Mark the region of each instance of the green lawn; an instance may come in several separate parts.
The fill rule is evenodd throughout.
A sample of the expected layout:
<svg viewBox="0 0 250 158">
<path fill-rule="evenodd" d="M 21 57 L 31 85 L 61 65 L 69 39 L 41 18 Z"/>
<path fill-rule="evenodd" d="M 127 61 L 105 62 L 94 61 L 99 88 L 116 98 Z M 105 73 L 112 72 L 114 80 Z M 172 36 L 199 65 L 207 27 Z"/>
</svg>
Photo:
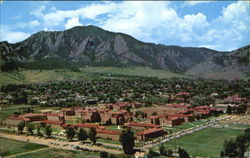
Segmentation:
<svg viewBox="0 0 250 158">
<path fill-rule="evenodd" d="M 4 120 L 15 112 L 20 112 L 19 108 L 22 107 L 29 107 L 29 105 L 9 105 L 9 107 L 3 108 L 0 110 L 0 121 L 4 121 Z"/>
<path fill-rule="evenodd" d="M 238 123 L 234 124 L 232 123 L 227 125 L 229 126 L 226 128 L 238 128 L 244 130 L 248 128 L 250 128 L 250 124 L 236 124 Z"/>
<path fill-rule="evenodd" d="M 71 157 L 78 158 L 99 158 L 99 153 L 84 152 L 76 151 L 67 150 L 57 149 L 50 148 L 50 149 L 45 150 L 32 153 L 30 153 L 23 155 L 18 156 L 15 158 L 34 158 L 32 157 L 39 158 L 67 158 Z"/>
<path fill-rule="evenodd" d="M 124 130 L 120 125 L 120 129 L 118 129 L 118 125 L 110 125 L 108 126 L 107 127 L 108 130 L 120 131 Z"/>
<path fill-rule="evenodd" d="M 97 142 L 103 143 L 101 142 L 105 143 L 116 144 L 120 144 L 120 142 L 118 141 L 113 140 L 101 139 L 97 139 Z"/>
<path fill-rule="evenodd" d="M 45 148 L 49 146 L 37 144 L 24 142 L 20 141 L 13 140 L 0 137 L 0 156 L 6 156 L 16 154 L 33 150 L 38 149 Z"/>
<path fill-rule="evenodd" d="M 193 133 L 174 140 L 164 143 L 167 147 L 171 148 L 175 146 L 182 147 L 186 150 L 187 150 L 190 155 L 193 155 L 205 157 L 219 157 L 221 151 L 223 147 L 224 140 L 228 140 L 229 139 L 234 138 L 241 133 L 243 133 L 243 131 L 231 129 L 226 129 L 220 128 L 222 129 L 216 128 L 207 128 Z M 159 145 L 153 148 L 154 150 L 158 150 Z"/>
<path fill-rule="evenodd" d="M 205 123 L 208 121 L 204 121 L 201 120 L 197 121 L 185 123 L 184 124 L 173 127 L 163 127 L 165 130 L 170 131 L 170 130 L 175 133 L 176 132 L 186 129 L 194 127 L 198 125 L 200 125 Z"/>
</svg>

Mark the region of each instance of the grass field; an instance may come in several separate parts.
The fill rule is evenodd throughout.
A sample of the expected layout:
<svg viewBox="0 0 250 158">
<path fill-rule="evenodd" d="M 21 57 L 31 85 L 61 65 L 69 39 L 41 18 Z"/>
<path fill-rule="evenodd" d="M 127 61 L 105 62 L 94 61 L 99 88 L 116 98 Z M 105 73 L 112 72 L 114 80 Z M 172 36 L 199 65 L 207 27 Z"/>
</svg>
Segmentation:
<svg viewBox="0 0 250 158">
<path fill-rule="evenodd" d="M 205 157 L 211 157 L 218 158 L 223 147 L 224 140 L 228 140 L 229 139 L 234 138 L 241 133 L 243 133 L 243 131 L 232 129 L 207 128 L 182 137 L 168 142 L 164 143 L 167 147 L 172 148 L 176 146 L 184 148 L 191 155 L 193 155 Z M 154 150 L 158 150 L 159 145 L 153 148 Z"/>
<path fill-rule="evenodd" d="M 10 105 L 6 107 L 1 108 L 0 113 L 0 121 L 4 121 L 4 120 L 15 112 L 23 112 L 18 108 L 25 107 L 30 107 L 30 105 L 25 105 L 21 104 L 19 105 Z M 41 110 L 48 109 L 52 111 L 56 111 L 61 109 L 61 107 L 52 107 L 46 108 L 34 107 L 33 109 L 35 113 L 39 113 L 39 112 L 41 113 L 40 109 Z"/>
<path fill-rule="evenodd" d="M 15 158 L 34 158 L 32 157 L 39 158 L 67 158 L 71 157 L 78 158 L 99 158 L 99 153 L 84 152 L 76 151 L 67 150 L 57 149 L 50 148 L 50 149 L 45 150 L 36 152 L 34 153 L 30 153 L 18 156 Z"/>
<path fill-rule="evenodd" d="M 38 149 L 45 148 L 49 146 L 43 145 L 30 143 L 19 141 L 8 139 L 0 137 L 0 156 L 6 156 L 16 154 L 33 150 Z"/>
<path fill-rule="evenodd" d="M 35 70 L 25 70 L 23 71 L 7 73 L 1 73 L 0 80 L 0 85 L 12 84 L 16 84 L 35 83 L 40 83 L 56 81 L 71 80 L 87 80 L 91 79 L 91 76 L 87 75 L 89 74 L 78 72 L 72 72 L 68 70 L 63 71 L 53 70 L 45 70 L 41 71 Z"/>
<path fill-rule="evenodd" d="M 14 113 L 12 112 L 20 112 L 19 108 L 22 107 L 27 107 L 30 105 L 13 105 L 5 108 L 1 108 L 0 113 L 0 121 L 2 121 L 6 119 L 8 117 Z"/>
<path fill-rule="evenodd" d="M 37 70 L 22 70 L 18 72 L 14 72 L 8 73 L 5 72 L 1 73 L 0 78 L 0 85 L 13 84 L 37 83 L 50 82 L 56 81 L 73 80 L 86 80 L 97 79 L 101 77 L 104 78 L 108 78 L 110 74 L 115 75 L 125 75 L 122 77 L 129 76 L 138 76 L 153 77 L 166 78 L 179 77 L 183 77 L 185 76 L 179 74 L 173 73 L 163 70 L 159 70 L 153 69 L 146 67 L 123 68 L 111 67 L 87 67 L 79 69 L 82 71 L 76 72 L 68 70 L 41 70 L 43 71 Z"/>
<path fill-rule="evenodd" d="M 137 76 L 152 77 L 165 78 L 180 77 L 184 77 L 184 75 L 178 74 L 163 70 L 148 68 L 150 67 L 131 67 L 127 68 L 109 67 L 86 67 L 82 69 L 84 71 L 82 72 L 91 73 L 107 73 L 119 75 Z"/>
<path fill-rule="evenodd" d="M 201 120 L 197 121 L 185 123 L 184 124 L 173 127 L 163 127 L 165 130 L 170 131 L 171 130 L 173 132 L 178 132 L 182 130 L 197 126 L 198 125 L 200 125 L 205 123 L 208 121 L 204 121 Z"/>
</svg>

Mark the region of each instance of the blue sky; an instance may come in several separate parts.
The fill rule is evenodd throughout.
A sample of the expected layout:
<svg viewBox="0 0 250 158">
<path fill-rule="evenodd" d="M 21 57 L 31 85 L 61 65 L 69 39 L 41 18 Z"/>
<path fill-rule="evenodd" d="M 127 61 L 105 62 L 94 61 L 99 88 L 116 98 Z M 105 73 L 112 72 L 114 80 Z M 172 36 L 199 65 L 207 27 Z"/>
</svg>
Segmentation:
<svg viewBox="0 0 250 158">
<path fill-rule="evenodd" d="M 55 31 L 68 29 L 77 26 L 95 25 L 110 31 L 126 33 L 142 41 L 160 44 L 199 47 L 205 47 L 217 50 L 228 51 L 250 44 L 250 11 L 249 2 L 245 1 L 163 1 L 149 2 L 151 1 L 120 1 L 116 2 L 110 1 L 96 1 L 92 2 L 88 1 L 77 1 L 73 2 L 65 1 L 24 1 L 20 2 L 14 1 L 1 1 L 0 5 L 1 9 L 1 16 L 0 41 L 6 40 L 11 43 L 19 42 L 27 38 L 32 34 L 41 31 Z"/>
</svg>

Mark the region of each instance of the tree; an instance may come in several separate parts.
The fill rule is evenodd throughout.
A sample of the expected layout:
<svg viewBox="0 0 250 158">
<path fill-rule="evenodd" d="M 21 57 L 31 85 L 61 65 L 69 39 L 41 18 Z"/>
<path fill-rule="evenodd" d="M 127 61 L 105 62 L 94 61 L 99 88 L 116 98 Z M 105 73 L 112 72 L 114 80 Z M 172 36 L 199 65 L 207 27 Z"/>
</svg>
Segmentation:
<svg viewBox="0 0 250 158">
<path fill-rule="evenodd" d="M 126 111 L 130 112 L 132 107 L 130 106 L 126 106 L 126 109 L 125 107 Z"/>
<path fill-rule="evenodd" d="M 117 158 L 115 155 L 111 154 L 110 153 L 109 158 Z"/>
<path fill-rule="evenodd" d="M 125 154 L 129 154 L 133 153 L 133 148 L 135 144 L 134 134 L 129 128 L 127 131 L 123 131 L 121 135 L 120 134 L 120 139 L 119 139 L 121 143 Z"/>
<path fill-rule="evenodd" d="M 36 128 L 37 132 L 37 136 L 42 136 L 41 129 L 40 125 L 39 124 Z"/>
<path fill-rule="evenodd" d="M 100 152 L 100 158 L 108 158 L 108 153 L 106 152 Z"/>
<path fill-rule="evenodd" d="M 226 113 L 228 114 L 232 114 L 232 107 L 229 105 L 228 107 L 227 105 L 227 109 Z"/>
<path fill-rule="evenodd" d="M 32 135 L 33 135 L 33 131 L 35 127 L 33 124 L 29 123 L 27 126 L 27 131 Z"/>
<path fill-rule="evenodd" d="M 20 92 L 22 93 L 15 93 L 13 96 L 13 102 L 16 104 L 23 104 L 27 103 L 27 97 L 28 97 L 26 93 L 24 92 Z"/>
<path fill-rule="evenodd" d="M 24 130 L 25 125 L 24 121 L 22 121 L 18 123 L 18 133 L 22 134 L 23 132 L 23 128 Z"/>
<path fill-rule="evenodd" d="M 45 128 L 46 126 L 47 125 L 43 122 L 41 122 L 40 125 L 40 127 Z"/>
<path fill-rule="evenodd" d="M 93 144 L 96 144 L 96 135 L 97 133 L 95 128 L 91 128 L 88 135 L 89 135 L 90 142 L 91 140 Z"/>
<path fill-rule="evenodd" d="M 84 129 L 80 128 L 77 134 L 78 140 L 81 141 L 87 140 L 88 136 L 86 131 Z"/>
<path fill-rule="evenodd" d="M 148 158 L 155 158 L 159 156 L 160 156 L 159 153 L 156 152 L 152 150 L 149 150 L 148 155 L 147 153 Z"/>
<path fill-rule="evenodd" d="M 161 155 L 166 155 L 166 151 L 164 145 L 162 143 L 159 149 Z"/>
<path fill-rule="evenodd" d="M 186 149 L 179 148 L 178 153 L 180 158 L 190 158 L 189 154 L 184 150 Z"/>
<path fill-rule="evenodd" d="M 157 112 L 154 112 L 150 115 L 156 116 L 157 114 Z"/>
<path fill-rule="evenodd" d="M 76 133 L 74 129 L 69 127 L 66 129 L 67 139 L 71 141 L 72 141 Z"/>
<path fill-rule="evenodd" d="M 45 125 L 45 132 L 48 138 L 49 137 L 50 137 L 52 133 L 52 130 L 51 125 L 47 125 L 46 127 Z"/>
</svg>

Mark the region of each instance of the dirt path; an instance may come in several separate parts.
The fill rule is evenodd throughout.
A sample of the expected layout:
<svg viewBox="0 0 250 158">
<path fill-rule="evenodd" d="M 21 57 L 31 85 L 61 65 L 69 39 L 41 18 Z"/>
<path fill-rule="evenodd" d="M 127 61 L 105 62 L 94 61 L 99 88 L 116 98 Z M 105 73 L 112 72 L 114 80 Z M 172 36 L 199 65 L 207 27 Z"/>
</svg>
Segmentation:
<svg viewBox="0 0 250 158">
<path fill-rule="evenodd" d="M 50 148 L 48 146 L 47 148 L 37 149 L 25 152 L 11 155 L 9 156 L 4 157 L 6 158 L 13 158 L 14 157 L 23 155 L 36 152 L 46 150 Z"/>
<path fill-rule="evenodd" d="M 38 137 L 32 136 L 18 135 L 10 134 L 0 133 L 0 137 L 8 138 L 9 139 L 13 139 L 15 140 L 27 142 L 39 144 L 46 145 L 52 148 L 64 149 L 69 150 L 76 150 L 72 148 L 71 145 L 75 145 L 86 149 L 92 150 L 105 151 L 111 153 L 118 154 L 122 154 L 123 152 L 118 150 L 112 149 L 108 149 L 104 147 L 100 146 L 95 146 L 97 145 L 91 146 L 82 145 L 78 142 L 59 142 L 55 140 L 51 139 L 47 139 L 43 138 L 39 139 Z M 57 145 L 51 144 L 49 143 L 55 143 L 59 145 Z M 64 145 L 68 144 L 67 145 L 67 146 Z"/>
</svg>

